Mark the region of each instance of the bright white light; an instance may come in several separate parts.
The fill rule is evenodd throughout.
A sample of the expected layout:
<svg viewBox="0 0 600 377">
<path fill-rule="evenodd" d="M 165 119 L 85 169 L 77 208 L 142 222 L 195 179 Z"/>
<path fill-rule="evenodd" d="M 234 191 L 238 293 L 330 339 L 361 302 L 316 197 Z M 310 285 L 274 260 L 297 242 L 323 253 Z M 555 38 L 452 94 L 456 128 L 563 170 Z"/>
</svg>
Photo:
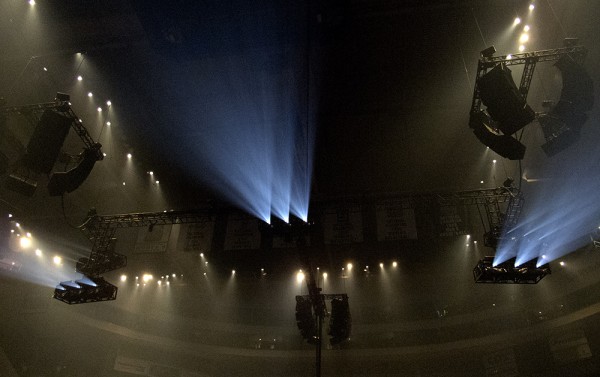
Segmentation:
<svg viewBox="0 0 600 377">
<path fill-rule="evenodd" d="M 173 272 L 172 277 L 175 278 L 176 276 L 175 272 L 174 274 Z"/>
<path fill-rule="evenodd" d="M 98 112 L 102 112 L 102 108 L 100 107 L 98 107 L 97 110 Z"/>
<path fill-rule="evenodd" d="M 494 159 L 493 162 L 493 164 L 496 164 L 497 162 L 498 161 Z"/>
<path fill-rule="evenodd" d="M 106 103 L 106 105 L 110 107 L 112 104 L 112 103 L 109 99 Z"/>
<path fill-rule="evenodd" d="M 298 283 L 302 283 L 302 281 L 303 281 L 305 277 L 304 273 L 301 270 L 297 273 L 296 278 L 296 279 Z"/>
<path fill-rule="evenodd" d="M 20 244 L 21 248 L 25 249 L 30 247 L 32 242 L 30 238 L 22 237 L 20 239 Z"/>
<path fill-rule="evenodd" d="M 235 269 L 233 270 L 232 271 L 232 275 L 235 275 L 236 271 Z"/>
<path fill-rule="evenodd" d="M 107 121 L 106 124 L 107 126 L 111 126 L 111 122 L 109 121 Z"/>
<path fill-rule="evenodd" d="M 159 286 L 162 285 L 162 281 L 159 280 L 158 283 Z"/>
<path fill-rule="evenodd" d="M 105 157 L 108 155 L 104 152 L 103 151 L 103 156 Z"/>
<path fill-rule="evenodd" d="M 483 184 L 484 182 L 485 181 L 481 180 L 480 183 Z"/>
<path fill-rule="evenodd" d="M 128 159 L 131 159 L 132 158 L 132 154 L 130 153 L 128 153 L 127 156 Z"/>
<path fill-rule="evenodd" d="M 348 263 L 347 265 L 347 269 L 350 271 L 351 271 L 353 267 L 352 263 Z"/>
<path fill-rule="evenodd" d="M 170 285 L 170 282 L 168 281 L 167 280 L 166 285 Z"/>
<path fill-rule="evenodd" d="M 54 256 L 53 259 L 53 263 L 57 265 L 60 265 L 62 262 L 62 258 L 59 256 Z"/>
<path fill-rule="evenodd" d="M 32 6 L 36 4 L 35 0 L 29 0 L 29 4 Z"/>
<path fill-rule="evenodd" d="M 204 254 L 202 253 L 200 253 L 200 257 L 204 257 Z"/>
<path fill-rule="evenodd" d="M 31 238 L 32 236 L 30 232 L 27 232 L 26 235 L 28 238 Z"/>
<path fill-rule="evenodd" d="M 395 260 L 392 264 L 393 267 L 397 267 L 397 263 Z"/>
<path fill-rule="evenodd" d="M 517 16 L 514 20 L 514 25 L 517 25 L 521 23 L 521 19 L 518 17 Z"/>
<path fill-rule="evenodd" d="M 529 35 L 526 33 L 522 33 L 519 39 L 520 44 L 521 43 L 526 43 L 529 39 Z"/>
<path fill-rule="evenodd" d="M 49 70 L 45 67 L 43 67 L 44 72 L 45 71 L 47 71 Z"/>
<path fill-rule="evenodd" d="M 13 216 L 13 215 L 9 213 L 8 216 L 10 218 L 14 217 Z"/>
<path fill-rule="evenodd" d="M 149 281 L 152 280 L 153 280 L 153 275 L 149 274 L 145 274 L 142 277 L 142 281 L 143 279 L 144 283 Z"/>
<path fill-rule="evenodd" d="M 546 255 L 545 254 L 541 256 L 542 259 L 546 259 Z"/>
<path fill-rule="evenodd" d="M 474 244 L 477 244 L 477 241 L 475 239 Z"/>
<path fill-rule="evenodd" d="M 43 256 L 42 255 L 42 251 L 40 249 L 36 249 L 35 251 L 35 255 L 39 257 Z"/>
<path fill-rule="evenodd" d="M 126 182 L 122 182 L 122 185 L 125 186 L 126 184 Z"/>
<path fill-rule="evenodd" d="M 148 174 L 152 176 L 154 174 L 153 171 L 149 171 L 149 173 Z"/>
<path fill-rule="evenodd" d="M 83 79 L 81 75 L 80 74 L 77 78 L 78 81 L 82 81 L 82 79 Z"/>
<path fill-rule="evenodd" d="M 123 274 L 123 275 L 120 276 L 120 280 L 121 282 L 125 282 L 127 280 L 127 276 Z"/>
<path fill-rule="evenodd" d="M 88 97 L 92 97 L 93 95 L 93 93 L 92 92 L 88 92 Z"/>
<path fill-rule="evenodd" d="M 532 11 L 535 9 L 535 5 L 534 4 L 530 4 L 529 6 L 529 10 Z"/>
<path fill-rule="evenodd" d="M 17 222 L 15 225 L 18 227 L 20 227 L 20 223 Z"/>
<path fill-rule="evenodd" d="M 155 183 L 158 184 L 161 182 L 158 180 L 156 180 Z"/>
<path fill-rule="evenodd" d="M 327 279 L 328 275 L 325 271 L 323 274 L 323 278 L 326 279 Z"/>
<path fill-rule="evenodd" d="M 11 229 L 11 233 L 14 233 L 15 232 L 14 229 Z"/>
<path fill-rule="evenodd" d="M 380 268 L 383 268 L 385 266 L 383 265 L 385 264 L 381 263 L 379 264 Z"/>
<path fill-rule="evenodd" d="M 470 239 L 471 236 L 472 235 L 468 234 L 466 235 L 467 239 Z"/>
<path fill-rule="evenodd" d="M 523 29 L 524 32 L 529 32 L 530 28 L 530 27 L 529 25 L 525 25 Z"/>
<path fill-rule="evenodd" d="M 525 50 L 525 46 L 524 45 L 520 45 L 519 47 L 519 51 L 522 52 Z"/>
<path fill-rule="evenodd" d="M 562 266 L 566 265 L 565 264 L 565 262 L 564 261 L 560 261 L 559 265 L 560 264 Z"/>
</svg>

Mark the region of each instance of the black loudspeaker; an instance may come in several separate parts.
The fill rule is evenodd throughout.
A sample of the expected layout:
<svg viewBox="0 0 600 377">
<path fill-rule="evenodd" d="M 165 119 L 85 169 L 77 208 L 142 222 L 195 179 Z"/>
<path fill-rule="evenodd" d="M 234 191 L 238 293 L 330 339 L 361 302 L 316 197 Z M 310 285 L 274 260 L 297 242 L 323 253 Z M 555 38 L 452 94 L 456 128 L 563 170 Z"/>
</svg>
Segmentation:
<svg viewBox="0 0 600 377">
<path fill-rule="evenodd" d="M 584 112 L 589 111 L 593 108 L 594 96 L 593 81 L 582 65 L 578 63 L 569 55 L 564 55 L 554 64 L 561 72 L 563 88 L 562 86 L 560 101 L 571 103 L 573 112 Z"/>
<path fill-rule="evenodd" d="M 33 196 L 37 187 L 37 181 L 32 179 L 14 174 L 10 174 L 7 178 L 5 182 L 5 187 L 10 190 L 21 194 L 29 197 Z"/>
<path fill-rule="evenodd" d="M 96 162 L 99 149 L 89 148 L 84 150 L 82 159 L 76 167 L 66 172 L 57 172 L 52 175 L 48 184 L 48 191 L 51 196 L 59 196 L 67 192 L 71 192 L 78 188 L 87 178 L 91 172 Z"/>
<path fill-rule="evenodd" d="M 478 83 L 479 93 L 483 104 L 487 107 L 487 111 L 493 120 L 498 122 L 498 129 L 506 135 L 511 135 L 524 127 L 535 119 L 535 113 L 527 103 L 519 91 L 512 77 L 511 71 L 504 64 L 498 64 L 491 70 L 481 77 Z"/>
<path fill-rule="evenodd" d="M 48 174 L 52 169 L 71 125 L 72 120 L 52 110 L 46 110 L 42 115 L 27 146 L 27 151 L 23 159 L 23 165 L 34 172 Z"/>
<path fill-rule="evenodd" d="M 475 135 L 482 143 L 490 148 L 501 156 L 513 160 L 518 160 L 523 159 L 525 153 L 526 147 L 516 139 L 508 135 L 503 135 L 497 132 L 490 126 L 491 122 L 488 116 L 484 112 L 480 112 L 471 116 L 470 125 Z"/>
</svg>

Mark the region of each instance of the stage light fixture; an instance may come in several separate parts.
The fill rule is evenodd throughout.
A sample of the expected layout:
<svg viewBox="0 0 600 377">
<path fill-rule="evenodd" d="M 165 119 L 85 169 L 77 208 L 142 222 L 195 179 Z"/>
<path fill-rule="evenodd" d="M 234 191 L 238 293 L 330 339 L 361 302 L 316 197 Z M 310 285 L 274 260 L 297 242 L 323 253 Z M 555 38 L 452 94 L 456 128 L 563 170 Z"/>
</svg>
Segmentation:
<svg viewBox="0 0 600 377">
<path fill-rule="evenodd" d="M 496 51 L 495 47 L 493 45 L 489 47 L 479 52 L 482 57 L 492 57 Z"/>
<path fill-rule="evenodd" d="M 551 273 L 549 265 L 545 262 L 538 266 L 538 260 L 534 259 L 516 266 L 516 258 L 512 258 L 506 261 L 494 266 L 494 256 L 488 256 L 479 261 L 473 271 L 474 279 L 476 283 L 507 284 L 536 284 L 547 275 Z"/>
<path fill-rule="evenodd" d="M 55 289 L 53 297 L 58 300 L 70 304 L 78 304 L 95 302 L 112 300 L 116 299 L 118 288 L 104 280 L 102 277 L 85 277 L 76 281 L 69 281 L 61 282 Z"/>
</svg>

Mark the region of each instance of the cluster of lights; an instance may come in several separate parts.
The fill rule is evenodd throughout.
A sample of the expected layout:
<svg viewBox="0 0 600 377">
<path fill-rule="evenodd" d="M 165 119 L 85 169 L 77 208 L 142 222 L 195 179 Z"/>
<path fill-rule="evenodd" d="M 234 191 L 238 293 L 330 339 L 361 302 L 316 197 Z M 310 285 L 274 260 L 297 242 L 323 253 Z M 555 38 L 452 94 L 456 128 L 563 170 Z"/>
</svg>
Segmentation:
<svg viewBox="0 0 600 377">
<path fill-rule="evenodd" d="M 148 273 L 144 273 L 141 277 L 139 276 L 135 276 L 135 284 L 138 288 L 140 285 L 145 286 L 151 283 L 154 279 L 153 275 Z M 177 274 L 173 273 L 173 274 L 162 275 L 157 281 L 157 286 L 164 286 L 162 285 L 170 286 L 170 280 L 168 279 L 174 280 L 173 279 L 177 278 Z M 123 274 L 119 277 L 121 282 L 126 282 L 128 279 L 127 275 Z M 182 278 L 184 274 L 180 274 L 179 277 Z"/>
<path fill-rule="evenodd" d="M 529 33 L 530 29 L 531 29 L 529 25 L 525 25 L 523 28 L 518 40 L 519 46 L 518 48 L 520 52 L 524 52 L 526 48 L 526 44 L 530 39 Z M 515 26 L 520 25 L 522 21 L 520 17 L 516 17 L 514 20 L 513 25 Z M 535 9 L 535 4 L 531 3 L 528 8 L 530 13 Z M 509 55 L 508 54 L 507 59 L 511 59 L 512 57 L 513 56 Z"/>
</svg>

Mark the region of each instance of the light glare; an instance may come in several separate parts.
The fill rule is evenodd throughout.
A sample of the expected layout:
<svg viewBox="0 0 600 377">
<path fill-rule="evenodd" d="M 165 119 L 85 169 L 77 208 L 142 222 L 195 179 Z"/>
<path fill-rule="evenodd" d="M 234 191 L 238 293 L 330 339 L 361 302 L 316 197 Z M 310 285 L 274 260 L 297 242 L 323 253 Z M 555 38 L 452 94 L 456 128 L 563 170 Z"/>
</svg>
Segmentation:
<svg viewBox="0 0 600 377">
<path fill-rule="evenodd" d="M 521 23 L 521 19 L 518 17 L 517 16 L 514 20 L 514 25 L 517 25 Z"/>
<path fill-rule="evenodd" d="M 62 262 L 62 258 L 59 256 L 54 256 L 53 259 L 53 263 L 57 265 L 60 265 Z"/>
<path fill-rule="evenodd" d="M 296 279 L 298 283 L 302 283 L 305 277 L 304 273 L 301 270 L 297 273 L 296 278 Z"/>
</svg>

